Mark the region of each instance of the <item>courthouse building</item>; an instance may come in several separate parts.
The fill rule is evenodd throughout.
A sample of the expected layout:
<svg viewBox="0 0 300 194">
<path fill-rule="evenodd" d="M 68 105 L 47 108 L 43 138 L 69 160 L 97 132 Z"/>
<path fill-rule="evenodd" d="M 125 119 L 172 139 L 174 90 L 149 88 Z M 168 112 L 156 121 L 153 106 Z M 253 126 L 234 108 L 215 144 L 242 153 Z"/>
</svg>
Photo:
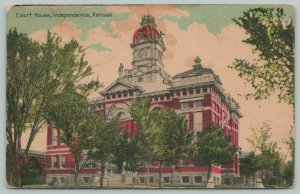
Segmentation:
<svg viewBox="0 0 300 194">
<path fill-rule="evenodd" d="M 140 26 L 133 34 L 133 39 L 130 45 L 132 52 L 132 60 L 130 69 L 125 69 L 121 63 L 118 70 L 119 77 L 104 90 L 100 94 L 99 98 L 91 102 L 91 111 L 104 113 L 109 116 L 121 115 L 121 125 L 123 129 L 128 131 L 129 135 L 134 135 L 138 130 L 135 122 L 131 117 L 129 113 L 129 107 L 136 98 L 145 98 L 149 100 L 151 109 L 160 108 L 166 108 L 174 110 L 176 113 L 185 115 L 188 122 L 188 128 L 195 133 L 207 128 L 213 123 L 221 129 L 226 135 L 230 137 L 233 145 L 238 147 L 239 127 L 239 120 L 242 116 L 240 112 L 238 103 L 226 93 L 222 86 L 219 76 L 215 74 L 213 70 L 205 67 L 200 58 L 196 55 L 191 69 L 187 71 L 179 73 L 173 76 L 166 72 L 163 59 L 164 53 L 167 49 L 163 39 L 164 34 L 156 29 L 156 24 L 154 18 L 150 14 L 143 16 Z M 73 176 L 72 174 L 74 165 L 72 157 L 66 145 L 61 143 L 59 137 L 59 130 L 58 130 L 49 125 L 47 134 L 48 138 L 47 145 L 47 164 L 46 168 L 47 176 L 47 182 L 55 183 L 62 185 L 72 182 Z M 207 171 L 207 167 L 199 167 L 195 166 L 189 161 L 183 161 L 176 169 L 169 166 L 163 166 L 162 171 L 162 180 L 163 184 L 200 184 L 206 182 Z M 239 177 L 239 158 L 231 165 L 221 166 L 212 166 L 212 177 L 216 184 L 232 180 L 232 177 Z M 158 179 L 158 164 L 154 162 L 149 166 L 143 166 L 134 175 L 136 184 L 157 183 Z M 80 179 L 81 184 L 91 184 L 99 179 L 100 170 L 95 165 L 91 165 L 81 170 Z M 117 181 L 128 183 L 126 175 L 118 176 L 114 173 L 115 169 L 115 165 L 111 164 L 106 172 L 106 180 Z"/>
</svg>

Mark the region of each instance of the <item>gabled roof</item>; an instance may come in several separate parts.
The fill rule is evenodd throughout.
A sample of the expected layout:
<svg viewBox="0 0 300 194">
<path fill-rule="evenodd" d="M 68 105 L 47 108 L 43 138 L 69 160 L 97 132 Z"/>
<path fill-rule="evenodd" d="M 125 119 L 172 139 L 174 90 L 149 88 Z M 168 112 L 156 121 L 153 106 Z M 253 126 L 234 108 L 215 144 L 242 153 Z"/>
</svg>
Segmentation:
<svg viewBox="0 0 300 194">
<path fill-rule="evenodd" d="M 197 56 L 194 61 L 193 69 L 177 74 L 172 78 L 174 79 L 183 78 L 196 76 L 200 75 L 209 74 L 213 75 L 216 81 L 220 84 L 222 84 L 218 75 L 217 75 L 209 68 L 204 68 L 201 63 L 201 59 Z"/>
<path fill-rule="evenodd" d="M 122 81 L 118 79 L 116 81 L 109 85 L 106 89 L 101 92 L 99 92 L 103 95 L 105 95 L 107 93 L 116 93 L 121 91 L 132 90 L 138 90 L 143 91 L 143 89 L 142 88 L 138 86 L 134 86 L 126 82 Z"/>
<path fill-rule="evenodd" d="M 213 74 L 213 71 L 211 69 L 207 68 L 199 67 L 195 67 L 197 68 L 194 68 L 190 70 L 177 74 L 172 78 L 176 79 L 179 78 L 183 78 L 187 77 L 200 75 L 207 74 Z"/>
</svg>

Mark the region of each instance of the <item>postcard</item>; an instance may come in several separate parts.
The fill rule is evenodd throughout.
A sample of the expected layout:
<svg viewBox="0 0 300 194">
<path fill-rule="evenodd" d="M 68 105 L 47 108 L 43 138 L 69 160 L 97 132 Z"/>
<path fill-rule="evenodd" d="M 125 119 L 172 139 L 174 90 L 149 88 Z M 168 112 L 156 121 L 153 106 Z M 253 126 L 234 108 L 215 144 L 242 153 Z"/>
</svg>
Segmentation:
<svg viewBox="0 0 300 194">
<path fill-rule="evenodd" d="M 63 189 L 67 188 L 116 189 L 258 189 L 294 188 L 295 140 L 294 134 L 295 30 L 294 26 L 295 10 L 291 5 L 210 4 L 180 5 L 125 5 L 16 5 L 7 8 L 6 114 L 6 185 L 10 188 L 32 188 Z"/>
</svg>

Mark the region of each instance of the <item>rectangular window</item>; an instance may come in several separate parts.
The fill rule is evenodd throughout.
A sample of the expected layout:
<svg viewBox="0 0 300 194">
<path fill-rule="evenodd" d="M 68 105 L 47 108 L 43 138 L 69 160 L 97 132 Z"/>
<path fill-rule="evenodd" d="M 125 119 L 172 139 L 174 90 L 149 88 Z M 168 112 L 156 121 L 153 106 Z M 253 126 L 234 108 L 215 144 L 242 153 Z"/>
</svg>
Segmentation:
<svg viewBox="0 0 300 194">
<path fill-rule="evenodd" d="M 158 101 L 158 98 L 156 97 L 155 96 L 154 101 Z"/>
<path fill-rule="evenodd" d="M 189 183 L 189 176 L 182 176 L 182 183 Z"/>
<path fill-rule="evenodd" d="M 52 145 L 57 145 L 57 137 L 58 139 L 57 134 L 57 129 L 53 128 L 52 131 Z"/>
<path fill-rule="evenodd" d="M 189 94 L 192 95 L 194 94 L 194 90 L 190 89 L 192 90 L 189 90 Z"/>
<path fill-rule="evenodd" d="M 189 103 L 187 102 L 182 102 L 181 105 L 182 109 L 188 109 L 189 107 Z"/>
<path fill-rule="evenodd" d="M 194 101 L 194 106 L 195 108 L 199 108 L 202 107 L 202 101 L 198 100 L 196 101 Z"/>
<path fill-rule="evenodd" d="M 116 95 L 112 95 L 112 99 L 115 99 L 116 97 Z"/>
<path fill-rule="evenodd" d="M 164 96 L 162 96 L 161 95 L 160 100 L 164 100 Z"/>
<path fill-rule="evenodd" d="M 151 176 L 149 178 L 149 183 L 154 183 L 154 178 L 155 177 Z"/>
<path fill-rule="evenodd" d="M 52 177 L 51 184 L 55 185 L 53 184 L 58 183 L 58 178 L 56 177 Z"/>
<path fill-rule="evenodd" d="M 169 100 L 170 100 L 170 96 L 167 96 L 166 99 Z"/>
<path fill-rule="evenodd" d="M 196 90 L 196 94 L 199 94 L 200 92 L 200 88 L 197 88 Z"/>
<path fill-rule="evenodd" d="M 117 94 L 118 98 L 121 98 L 123 96 L 121 95 L 123 94 L 119 93 Z"/>
<path fill-rule="evenodd" d="M 90 183 L 90 177 L 83 177 L 84 184 L 86 184 Z"/>
<path fill-rule="evenodd" d="M 54 168 L 58 168 L 57 156 L 56 155 L 52 155 L 51 158 L 51 162 L 52 166 L 50 167 Z"/>
<path fill-rule="evenodd" d="M 123 96 L 126 97 L 127 97 L 127 93 L 124 93 Z"/>
<path fill-rule="evenodd" d="M 185 89 L 183 92 L 184 97 L 186 94 L 187 96 L 187 91 Z"/>
<path fill-rule="evenodd" d="M 110 98 L 110 96 L 105 97 L 109 100 Z"/>
<path fill-rule="evenodd" d="M 145 178 L 144 177 L 140 177 L 140 183 L 145 183 Z"/>
<path fill-rule="evenodd" d="M 63 184 L 65 183 L 65 177 L 60 177 L 60 183 Z"/>
<path fill-rule="evenodd" d="M 206 93 L 207 92 L 207 88 L 203 88 L 203 92 Z"/>
<path fill-rule="evenodd" d="M 66 168 L 65 155 L 60 155 L 60 159 L 61 165 L 60 164 L 61 168 Z"/>
<path fill-rule="evenodd" d="M 133 96 L 133 92 L 130 92 L 129 95 L 132 96 Z"/>
<path fill-rule="evenodd" d="M 180 91 L 177 91 L 176 94 L 176 96 L 180 96 Z"/>
<path fill-rule="evenodd" d="M 194 108 L 194 102 L 193 101 L 189 101 L 189 108 Z"/>
<path fill-rule="evenodd" d="M 170 183 L 170 177 L 164 177 L 163 181 L 164 179 L 164 183 Z"/>
<path fill-rule="evenodd" d="M 195 176 L 194 179 L 195 183 L 202 183 L 202 176 Z"/>
</svg>

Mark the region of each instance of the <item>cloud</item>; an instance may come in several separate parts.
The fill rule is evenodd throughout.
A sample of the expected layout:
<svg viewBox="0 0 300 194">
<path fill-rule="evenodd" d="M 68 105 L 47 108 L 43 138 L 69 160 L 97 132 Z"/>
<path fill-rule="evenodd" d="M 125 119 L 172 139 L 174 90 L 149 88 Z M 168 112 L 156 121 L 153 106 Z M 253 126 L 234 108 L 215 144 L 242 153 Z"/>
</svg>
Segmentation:
<svg viewBox="0 0 300 194">
<path fill-rule="evenodd" d="M 245 10 L 252 8 L 256 8 L 258 5 L 235 5 L 180 5 L 180 9 L 188 14 L 187 16 L 176 16 L 172 13 L 173 14 L 167 14 L 160 17 L 161 21 L 167 20 L 177 24 L 179 28 L 183 30 L 187 30 L 192 23 L 201 24 L 205 24 L 209 32 L 213 34 L 217 34 L 221 32 L 222 28 L 232 23 L 232 18 L 236 18 L 240 17 Z M 279 7 L 284 8 L 285 12 L 288 17 L 294 17 L 294 13 L 295 11 L 293 7 L 289 5 L 260 5 L 260 7 L 278 8 Z"/>
</svg>

